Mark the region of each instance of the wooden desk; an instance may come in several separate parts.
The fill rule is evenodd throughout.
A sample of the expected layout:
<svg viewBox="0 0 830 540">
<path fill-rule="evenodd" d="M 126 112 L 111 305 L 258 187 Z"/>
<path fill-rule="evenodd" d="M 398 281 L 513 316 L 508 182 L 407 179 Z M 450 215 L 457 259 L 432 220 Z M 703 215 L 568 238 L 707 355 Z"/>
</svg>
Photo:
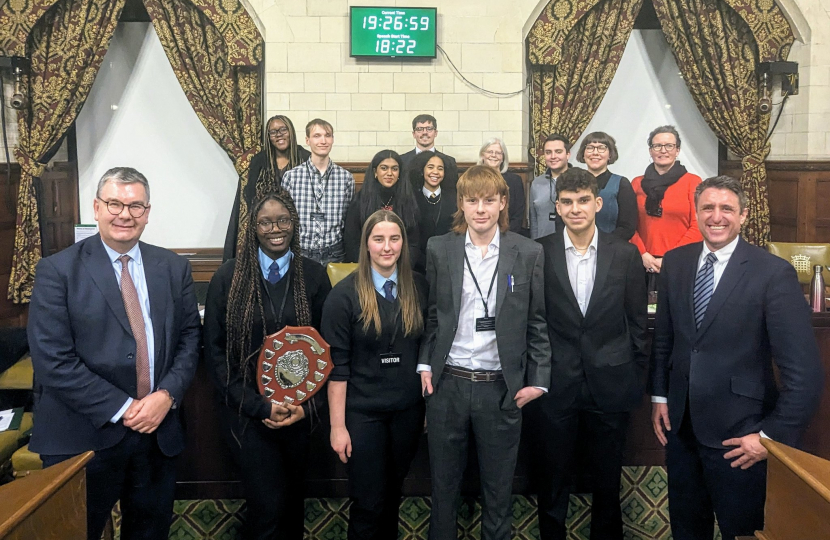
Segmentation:
<svg viewBox="0 0 830 540">
<path fill-rule="evenodd" d="M 93 452 L 87 452 L 57 465 L 31 474 L 0 487 L 0 538 L 8 540 L 28 540 L 34 538 L 48 538 L 85 539 L 87 535 L 87 527 L 85 465 L 93 457 Z"/>
</svg>

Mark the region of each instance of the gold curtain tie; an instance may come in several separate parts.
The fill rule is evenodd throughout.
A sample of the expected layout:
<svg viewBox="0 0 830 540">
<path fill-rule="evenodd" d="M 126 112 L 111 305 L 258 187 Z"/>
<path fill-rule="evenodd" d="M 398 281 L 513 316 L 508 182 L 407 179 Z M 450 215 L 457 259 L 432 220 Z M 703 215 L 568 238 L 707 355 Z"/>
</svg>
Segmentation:
<svg viewBox="0 0 830 540">
<path fill-rule="evenodd" d="M 24 150 L 20 147 L 15 148 L 15 154 L 23 173 L 29 174 L 30 176 L 40 178 L 44 173 L 46 166 L 34 159 Z"/>
<path fill-rule="evenodd" d="M 767 142 L 764 147 L 748 154 L 741 159 L 741 162 L 743 171 L 748 172 L 763 166 L 766 158 L 769 154 L 772 146 Z"/>
</svg>

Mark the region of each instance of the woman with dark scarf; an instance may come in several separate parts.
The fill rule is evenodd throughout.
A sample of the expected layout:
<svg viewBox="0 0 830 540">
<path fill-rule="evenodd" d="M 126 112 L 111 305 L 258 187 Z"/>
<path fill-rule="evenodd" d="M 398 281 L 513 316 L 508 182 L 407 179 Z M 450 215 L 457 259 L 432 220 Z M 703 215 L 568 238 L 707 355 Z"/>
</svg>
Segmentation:
<svg viewBox="0 0 830 540">
<path fill-rule="evenodd" d="M 678 132 L 674 126 L 660 126 L 650 133 L 648 140 L 649 150 L 653 163 L 647 167 L 644 175 L 634 179 L 631 183 L 637 198 L 638 214 L 637 230 L 630 241 L 639 248 L 645 270 L 649 273 L 649 290 L 656 290 L 656 275 L 660 272 L 663 256 L 667 251 L 686 244 L 703 241 L 697 224 L 694 193 L 701 180 L 699 176 L 687 172 L 677 159 L 680 151 L 681 140 Z"/>
<path fill-rule="evenodd" d="M 240 210 L 240 194 L 248 209 L 256 198 L 281 186 L 284 173 L 306 161 L 310 156 L 310 152 L 297 143 L 295 129 L 292 122 L 287 116 L 277 115 L 270 118 L 267 124 L 268 145 L 251 159 L 246 186 L 242 188 L 241 183 L 236 193 L 223 252 L 223 261 L 236 257 L 239 242 L 238 233 Z"/>
<path fill-rule="evenodd" d="M 409 175 L 409 181 L 419 208 L 420 263 L 416 270 L 423 273 L 425 269 L 426 251 L 426 245 L 429 238 L 442 235 L 450 231 L 453 221 L 453 216 L 457 209 L 455 188 L 446 186 L 444 181 L 448 165 L 441 154 L 430 151 L 423 151 L 415 156 L 410 164 Z"/>
<path fill-rule="evenodd" d="M 399 154 L 392 150 L 382 150 L 376 154 L 366 172 L 361 189 L 354 197 L 346 213 L 344 231 L 345 262 L 358 262 L 361 246 L 360 242 L 363 223 L 376 211 L 382 209 L 391 210 L 401 218 L 406 228 L 413 269 L 421 264 L 419 241 L 419 211 L 409 183 L 405 181 L 399 181 L 404 170 L 403 164 Z"/>
</svg>

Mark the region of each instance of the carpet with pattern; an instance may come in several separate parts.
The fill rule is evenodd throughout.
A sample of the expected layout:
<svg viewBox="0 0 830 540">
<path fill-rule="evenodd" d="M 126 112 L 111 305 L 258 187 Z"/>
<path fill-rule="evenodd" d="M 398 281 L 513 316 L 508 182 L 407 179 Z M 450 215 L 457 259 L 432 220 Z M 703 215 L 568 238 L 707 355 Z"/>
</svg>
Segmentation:
<svg viewBox="0 0 830 540">
<path fill-rule="evenodd" d="M 625 467 L 623 471 L 621 496 L 626 540 L 671 540 L 668 518 L 666 470 L 661 467 Z M 177 540 L 213 539 L 218 540 L 240 540 L 245 505 L 243 500 L 180 500 L 175 502 L 175 515 L 169 538 Z M 307 499 L 305 503 L 305 540 L 346 540 L 349 503 L 347 499 L 331 499 Z M 398 540 L 421 540 L 427 538 L 430 504 L 429 497 L 408 497 L 401 505 Z M 513 499 L 513 538 L 520 540 L 538 540 L 539 536 L 535 497 L 516 495 Z M 590 527 L 590 495 L 573 495 L 571 499 L 568 517 L 569 540 L 588 540 Z M 459 539 L 472 540 L 480 538 L 480 507 L 474 497 L 464 497 L 459 512 Z M 116 523 L 116 539 L 120 537 Z M 720 540 L 719 532 L 714 539 Z"/>
</svg>

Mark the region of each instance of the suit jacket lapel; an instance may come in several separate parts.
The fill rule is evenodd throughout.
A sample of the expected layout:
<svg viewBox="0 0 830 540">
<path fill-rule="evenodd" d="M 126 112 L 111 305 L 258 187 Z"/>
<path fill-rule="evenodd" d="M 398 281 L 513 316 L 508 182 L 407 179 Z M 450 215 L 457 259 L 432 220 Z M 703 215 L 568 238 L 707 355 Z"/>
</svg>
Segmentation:
<svg viewBox="0 0 830 540">
<path fill-rule="evenodd" d="M 697 331 L 697 337 L 702 336 L 710 325 L 718 312 L 723 306 L 730 293 L 741 280 L 746 269 L 745 264 L 747 260 L 745 246 L 743 241 L 740 239 L 722 275 L 706 309 L 703 320 L 700 327 Z"/>
<path fill-rule="evenodd" d="M 599 235 L 598 242 L 596 271 L 592 290 L 585 316 L 587 318 L 591 313 L 596 303 L 600 302 L 600 296 L 613 260 L 615 251 L 613 244 L 609 241 L 609 237 L 597 229 Z"/>
<path fill-rule="evenodd" d="M 133 335 L 127 316 L 123 300 L 113 266 L 98 234 L 86 240 L 83 251 L 83 263 L 113 313 L 128 334 Z"/>
<path fill-rule="evenodd" d="M 565 231 L 560 232 L 553 236 L 554 241 L 553 245 L 554 252 L 551 257 L 553 264 L 554 272 L 559 281 L 565 297 L 575 311 L 580 321 L 583 317 L 571 285 L 568 272 L 565 252 L 564 237 Z"/>
<path fill-rule="evenodd" d="M 147 251 L 143 243 L 141 246 L 142 258 L 150 305 L 150 314 L 153 328 L 154 350 L 156 381 L 163 367 L 163 363 L 160 352 L 166 340 L 165 329 L 165 323 L 168 310 L 169 285 L 167 264 L 163 259 L 154 260 L 147 256 Z"/>
<path fill-rule="evenodd" d="M 451 291 L 455 312 L 456 321 L 460 313 L 460 306 L 461 302 L 464 268 L 465 235 L 461 234 L 457 234 L 454 236 L 450 236 L 445 243 L 445 247 L 447 251 L 447 258 L 451 283 Z"/>
<path fill-rule="evenodd" d="M 500 238 L 498 268 L 498 274 L 496 286 L 497 296 L 494 316 L 498 317 L 505 299 L 507 288 L 507 277 L 513 274 L 514 267 L 518 254 L 518 248 L 510 233 L 502 233 Z"/>
</svg>

